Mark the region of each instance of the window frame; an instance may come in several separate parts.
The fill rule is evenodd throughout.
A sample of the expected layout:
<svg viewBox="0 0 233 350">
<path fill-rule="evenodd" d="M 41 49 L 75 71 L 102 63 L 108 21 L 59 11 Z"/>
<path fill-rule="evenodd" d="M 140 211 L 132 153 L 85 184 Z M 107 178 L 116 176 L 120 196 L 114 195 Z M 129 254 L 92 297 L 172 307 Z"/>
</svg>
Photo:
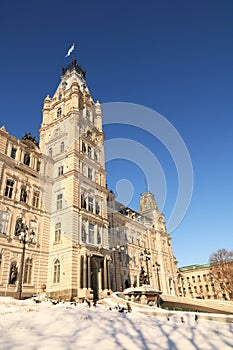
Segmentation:
<svg viewBox="0 0 233 350">
<path fill-rule="evenodd" d="M 60 283 L 60 269 L 61 271 L 60 260 L 58 259 L 56 259 L 53 266 L 53 283 L 56 284 Z"/>
<path fill-rule="evenodd" d="M 57 222 L 55 225 L 55 231 L 54 242 L 60 242 L 61 240 L 61 222 Z"/>
<path fill-rule="evenodd" d="M 0 211 L 0 233 L 5 234 L 7 234 L 7 230 L 9 222 L 9 213 L 6 211 L 2 211 L 4 210 Z M 4 218 L 4 215 L 8 216 L 6 217 L 8 218 Z"/>
<path fill-rule="evenodd" d="M 65 149 L 65 144 L 63 140 L 60 145 L 60 153 L 64 153 Z"/>
<path fill-rule="evenodd" d="M 31 258 L 27 258 L 25 261 L 24 272 L 24 276 L 23 283 L 27 284 L 31 284 L 32 282 L 32 277 L 33 263 L 33 259 Z"/>
<path fill-rule="evenodd" d="M 63 206 L 63 195 L 64 194 L 60 193 L 58 194 L 57 195 L 57 203 L 56 204 L 57 210 L 61 210 Z"/>
<path fill-rule="evenodd" d="M 6 188 L 5 186 L 4 196 L 11 199 L 13 194 L 14 180 L 8 179 L 6 179 Z"/>
<path fill-rule="evenodd" d="M 88 242 L 91 244 L 95 244 L 95 226 L 94 224 L 89 222 L 88 227 Z"/>
</svg>

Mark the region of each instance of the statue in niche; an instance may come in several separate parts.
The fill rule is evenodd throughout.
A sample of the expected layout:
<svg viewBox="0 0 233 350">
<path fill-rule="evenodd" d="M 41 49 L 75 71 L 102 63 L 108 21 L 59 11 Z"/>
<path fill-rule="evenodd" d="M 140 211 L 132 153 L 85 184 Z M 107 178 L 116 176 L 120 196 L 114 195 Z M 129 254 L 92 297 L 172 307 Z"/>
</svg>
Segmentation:
<svg viewBox="0 0 233 350">
<path fill-rule="evenodd" d="M 101 237 L 99 229 L 97 232 L 97 244 L 101 244 Z"/>
<path fill-rule="evenodd" d="M 23 222 L 22 224 L 22 219 L 20 218 L 18 218 L 16 222 L 15 229 L 15 235 L 19 235 L 20 231 L 21 233 Z"/>
<path fill-rule="evenodd" d="M 82 226 L 82 242 L 85 243 L 86 243 L 86 237 L 87 233 L 86 235 L 86 230 L 83 224 Z"/>
<path fill-rule="evenodd" d="M 17 280 L 18 270 L 16 264 L 17 263 L 13 263 L 11 266 L 9 280 L 9 284 L 15 284 Z"/>
<path fill-rule="evenodd" d="M 21 191 L 20 197 L 20 201 L 25 202 L 26 202 L 27 198 L 27 192 L 25 188 L 22 188 Z"/>
</svg>

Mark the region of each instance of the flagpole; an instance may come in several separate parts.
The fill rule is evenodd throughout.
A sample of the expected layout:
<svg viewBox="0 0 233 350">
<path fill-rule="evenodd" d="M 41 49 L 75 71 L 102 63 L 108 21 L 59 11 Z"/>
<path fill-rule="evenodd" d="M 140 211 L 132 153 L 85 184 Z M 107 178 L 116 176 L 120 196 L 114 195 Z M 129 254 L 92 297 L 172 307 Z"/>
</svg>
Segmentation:
<svg viewBox="0 0 233 350">
<path fill-rule="evenodd" d="M 74 41 L 74 58 L 77 62 L 76 48 L 76 43 Z"/>
</svg>

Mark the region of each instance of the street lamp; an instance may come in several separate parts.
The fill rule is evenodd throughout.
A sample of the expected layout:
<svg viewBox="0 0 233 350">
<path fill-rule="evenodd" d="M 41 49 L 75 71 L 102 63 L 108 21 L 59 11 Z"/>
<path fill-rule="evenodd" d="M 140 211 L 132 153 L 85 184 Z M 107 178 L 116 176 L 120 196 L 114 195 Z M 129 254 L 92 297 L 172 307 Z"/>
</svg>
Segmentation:
<svg viewBox="0 0 233 350">
<path fill-rule="evenodd" d="M 117 264 L 116 259 L 115 252 L 118 252 L 119 272 L 120 274 L 120 281 L 121 287 L 120 285 L 121 292 L 123 289 L 123 285 L 122 280 L 121 269 L 122 253 L 124 250 L 125 249 L 124 246 L 117 245 L 116 247 L 112 247 L 113 255 L 114 266 L 115 278 L 115 286 L 116 290 L 118 289 L 117 286 Z"/>
<path fill-rule="evenodd" d="M 146 278 L 146 284 L 150 285 L 149 269 L 148 262 L 150 259 L 151 261 L 151 255 L 149 251 L 146 250 L 148 249 L 144 249 L 144 253 L 143 251 L 140 255 L 143 261 L 143 257 L 145 258 L 146 264 L 147 275 Z"/>
<path fill-rule="evenodd" d="M 20 270 L 19 278 L 18 293 L 18 298 L 20 301 L 22 294 L 22 287 L 24 262 L 25 256 L 26 244 L 32 243 L 35 235 L 35 233 L 32 229 L 29 233 L 29 230 L 27 226 L 23 223 L 22 222 L 18 231 L 18 238 L 21 244 L 22 243 L 23 244 L 23 248 L 22 252 Z"/>
</svg>

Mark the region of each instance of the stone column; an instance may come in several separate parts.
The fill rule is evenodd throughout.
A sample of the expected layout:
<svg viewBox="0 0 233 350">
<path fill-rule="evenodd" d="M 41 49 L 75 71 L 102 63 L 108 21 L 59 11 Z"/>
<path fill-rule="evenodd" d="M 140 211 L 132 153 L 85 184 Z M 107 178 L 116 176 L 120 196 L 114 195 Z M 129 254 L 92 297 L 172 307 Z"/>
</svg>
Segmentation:
<svg viewBox="0 0 233 350">
<path fill-rule="evenodd" d="M 88 281 L 87 285 L 87 288 L 90 289 L 91 287 L 91 256 L 88 256 L 87 259 L 87 268 L 88 266 L 87 275 L 87 283 Z"/>
<path fill-rule="evenodd" d="M 108 289 L 107 282 L 107 260 L 105 256 L 104 258 L 104 289 Z"/>
<path fill-rule="evenodd" d="M 110 274 L 110 261 L 108 258 L 107 263 L 107 289 L 111 289 Z"/>
<path fill-rule="evenodd" d="M 86 252 L 83 257 L 83 288 L 87 288 L 87 259 Z"/>
<path fill-rule="evenodd" d="M 101 277 L 102 272 L 101 269 L 99 269 L 98 274 L 98 292 L 100 293 L 101 290 L 102 292 L 102 275 Z M 99 299 L 99 294 L 98 296 Z"/>
</svg>

